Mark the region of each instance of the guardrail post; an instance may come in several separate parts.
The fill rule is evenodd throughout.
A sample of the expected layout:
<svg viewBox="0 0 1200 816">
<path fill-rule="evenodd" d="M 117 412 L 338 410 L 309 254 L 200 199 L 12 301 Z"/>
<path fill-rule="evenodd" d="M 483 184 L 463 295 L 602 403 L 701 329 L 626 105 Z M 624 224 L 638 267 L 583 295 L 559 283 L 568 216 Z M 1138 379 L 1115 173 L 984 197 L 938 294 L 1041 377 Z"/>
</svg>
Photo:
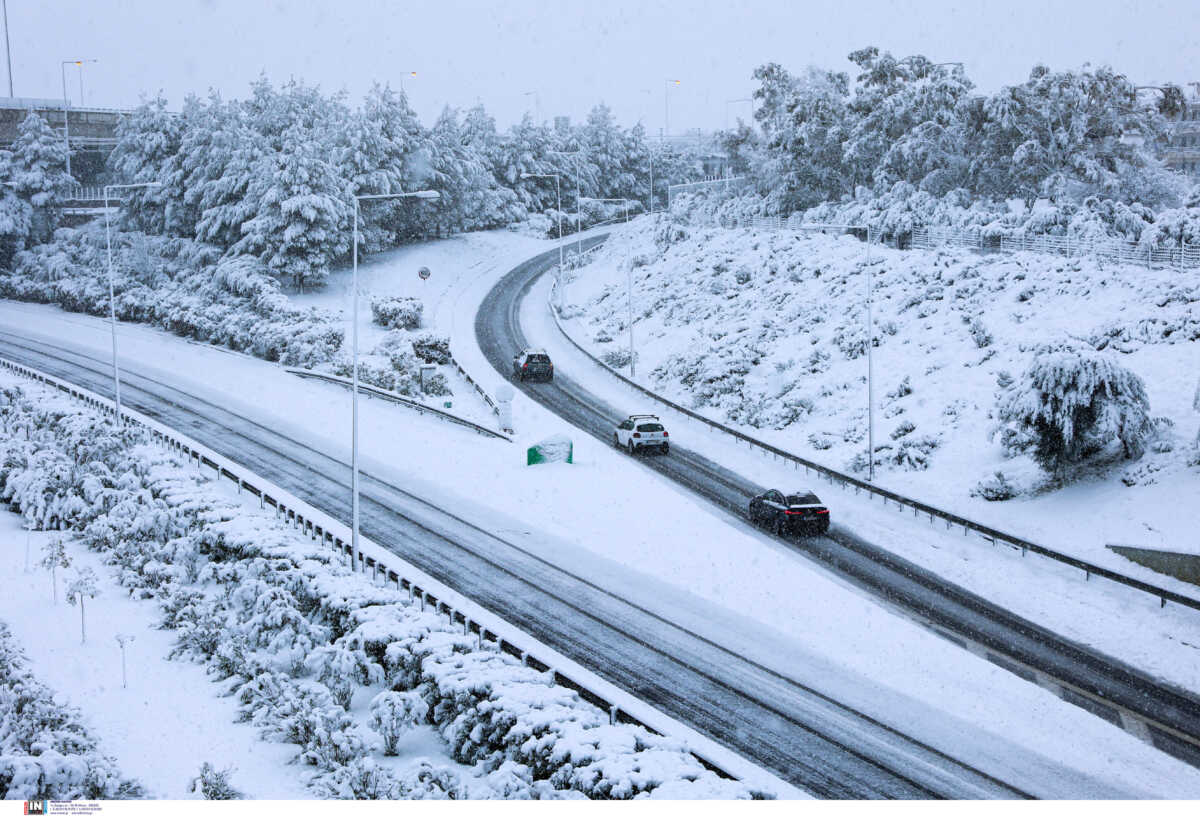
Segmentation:
<svg viewBox="0 0 1200 816">
<path fill-rule="evenodd" d="M 614 704 L 610 706 L 609 713 L 610 725 L 615 725 L 617 722 L 617 718 L 619 710 L 618 706 Z"/>
</svg>

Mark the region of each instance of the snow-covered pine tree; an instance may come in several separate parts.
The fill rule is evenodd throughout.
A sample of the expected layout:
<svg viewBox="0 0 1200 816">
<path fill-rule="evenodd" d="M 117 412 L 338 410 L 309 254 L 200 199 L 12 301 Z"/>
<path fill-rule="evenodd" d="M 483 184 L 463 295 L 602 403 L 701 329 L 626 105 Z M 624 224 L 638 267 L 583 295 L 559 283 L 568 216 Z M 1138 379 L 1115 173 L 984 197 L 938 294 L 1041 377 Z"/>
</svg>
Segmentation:
<svg viewBox="0 0 1200 816">
<path fill-rule="evenodd" d="M 1034 436 L 1033 457 L 1043 469 L 1060 477 L 1068 465 L 1078 463 L 1101 451 L 1111 443 L 1119 442 L 1126 459 L 1140 456 L 1153 429 L 1149 403 L 1143 382 L 1135 373 L 1119 365 L 1109 355 L 1070 341 L 1039 345 L 1034 351 L 1033 362 L 1023 376 L 998 395 L 997 416 L 1001 425 Z"/>
<path fill-rule="evenodd" d="M 260 203 L 257 214 L 242 226 L 243 237 L 231 250 L 236 254 L 254 254 L 277 274 L 291 276 L 299 286 L 323 281 L 331 261 L 346 254 L 350 241 L 351 215 L 347 185 L 304 129 L 294 125 L 283 134 L 281 151 L 267 155 L 257 164 L 255 177 L 249 187 L 249 194 Z"/>
<path fill-rule="evenodd" d="M 229 249 L 242 238 L 242 227 L 257 214 L 260 203 L 256 195 L 261 188 L 254 186 L 255 174 L 261 169 L 264 154 L 261 137 L 249 126 L 243 105 L 236 103 L 224 103 L 214 94 L 210 99 L 204 116 L 196 120 L 197 126 L 209 132 L 187 133 L 181 153 L 187 157 L 181 168 L 188 202 L 196 210 L 195 239 Z"/>
<path fill-rule="evenodd" d="M 7 182 L 12 181 L 12 154 L 8 151 L 0 151 L 0 182 L 4 182 L 0 187 L 0 270 L 11 269 L 14 254 L 24 249 L 32 226 L 32 206 L 18 195 Z"/>
<path fill-rule="evenodd" d="M 113 177 L 123 183 L 142 183 L 162 180 L 169 161 L 178 153 L 184 124 L 182 118 L 167 112 L 167 100 L 161 94 L 152 99 L 143 99 L 132 115 L 120 119 L 117 129 L 117 143 L 108 160 L 108 167 Z M 164 235 L 167 229 L 166 208 L 168 200 L 183 196 L 183 189 L 165 185 L 154 188 L 138 188 L 123 191 L 122 222 L 126 228 Z"/>
<path fill-rule="evenodd" d="M 41 116 L 31 110 L 19 126 L 17 139 L 13 145 L 9 179 L 16 194 L 31 206 L 30 236 L 39 243 L 49 240 L 58 221 L 58 207 L 73 183 L 66 171 L 67 152 L 63 138 L 53 131 Z"/>
<path fill-rule="evenodd" d="M 76 575 L 68 582 L 66 589 L 68 602 L 73 606 L 78 602 L 81 614 L 81 643 L 86 643 L 86 627 L 85 598 L 94 598 L 99 592 L 96 575 L 90 567 L 83 567 L 77 571 Z"/>
</svg>

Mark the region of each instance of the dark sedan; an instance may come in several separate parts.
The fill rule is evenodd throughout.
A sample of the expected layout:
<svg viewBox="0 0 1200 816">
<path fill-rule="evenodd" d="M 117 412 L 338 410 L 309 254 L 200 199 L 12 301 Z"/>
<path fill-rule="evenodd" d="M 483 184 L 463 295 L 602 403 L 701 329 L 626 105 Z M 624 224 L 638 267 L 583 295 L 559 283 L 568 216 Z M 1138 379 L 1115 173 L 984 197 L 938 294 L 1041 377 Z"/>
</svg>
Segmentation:
<svg viewBox="0 0 1200 816">
<path fill-rule="evenodd" d="M 827 533 L 830 525 L 830 515 L 828 509 L 812 491 L 803 490 L 786 494 L 778 490 L 768 490 L 750 500 L 749 517 L 752 522 L 764 526 L 778 535 L 801 534 L 811 535 Z"/>
</svg>

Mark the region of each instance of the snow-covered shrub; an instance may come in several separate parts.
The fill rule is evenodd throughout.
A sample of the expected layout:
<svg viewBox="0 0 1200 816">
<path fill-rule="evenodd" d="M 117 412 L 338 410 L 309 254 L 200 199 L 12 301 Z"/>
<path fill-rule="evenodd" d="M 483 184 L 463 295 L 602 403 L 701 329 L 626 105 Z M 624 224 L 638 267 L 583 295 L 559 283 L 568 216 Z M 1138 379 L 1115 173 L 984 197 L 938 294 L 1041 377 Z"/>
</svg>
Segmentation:
<svg viewBox="0 0 1200 816">
<path fill-rule="evenodd" d="M 61 452 L 77 451 L 76 460 L 105 468 L 77 467 L 49 502 L 76 491 L 107 496 L 91 520 L 76 519 L 88 541 L 119 571 L 121 582 L 159 600 L 166 619 L 200 634 L 179 637 L 175 654 L 205 660 L 216 676 L 229 679 L 244 719 L 256 725 L 265 737 L 298 745 L 298 759 L 314 767 L 313 792 L 351 791 L 355 796 L 390 789 L 393 796 L 460 797 L 464 791 L 454 771 L 422 767 L 391 787 L 363 761 L 372 750 L 327 685 L 315 679 L 303 658 L 325 647 L 354 653 L 344 661 L 323 650 L 315 663 L 344 667 L 359 682 L 379 682 L 381 666 L 393 691 L 413 692 L 428 709 L 425 719 L 439 729 L 457 758 L 495 770 L 508 760 L 528 769 L 531 798 L 560 798 L 566 788 L 594 798 L 628 798 L 670 785 L 730 799 L 752 795 L 743 784 L 719 780 L 675 742 L 629 726 L 610 726 L 606 714 L 508 655 L 479 647 L 477 640 L 394 589 L 366 585 L 318 545 L 280 523 L 246 517 L 239 508 L 218 497 L 209 484 L 152 447 L 113 447 L 100 432 L 89 454 L 87 427 L 50 401 L 36 404 L 15 391 L 0 393 L 0 483 L 10 483 L 40 462 L 24 454 L 35 444 L 13 429 L 39 428 L 36 444 Z M 134 526 L 140 540 L 148 529 L 162 532 L 126 548 L 119 533 L 124 520 L 144 514 L 152 521 Z M 8 763 L 0 757 L 0 779 L 29 776 L 28 762 Z M 47 704 L 44 715 L 62 717 L 62 707 Z M 177 553 L 194 562 L 190 567 L 172 563 Z M 207 637 L 214 629 L 218 639 L 214 650 Z M 9 674 L 0 670 L 0 690 Z M 118 786 L 100 792 L 109 799 Z"/>
<path fill-rule="evenodd" d="M 429 333 L 425 333 L 413 338 L 411 343 L 413 352 L 419 360 L 425 363 L 430 363 L 440 365 L 449 365 L 452 361 L 449 346 L 449 337 Z"/>
<path fill-rule="evenodd" d="M 448 768 L 436 768 L 428 762 L 422 762 L 402 777 L 398 782 L 403 798 L 413 800 L 456 800 L 465 798 L 465 791 L 456 773 Z"/>
<path fill-rule="evenodd" d="M 913 390 L 911 385 L 910 376 L 906 375 L 903 379 L 894 389 L 887 392 L 885 396 L 893 401 L 912 394 Z"/>
<path fill-rule="evenodd" d="M 230 779 L 235 769 L 231 766 L 218 771 L 210 762 L 204 762 L 200 768 L 198 776 L 192 779 L 189 785 L 189 791 L 197 794 L 205 800 L 232 800 L 243 799 L 244 795 L 233 786 Z"/>
<path fill-rule="evenodd" d="M 1021 379 L 999 395 L 996 410 L 998 425 L 994 432 L 1008 428 L 1034 437 L 1033 457 L 1046 471 L 1061 475 L 1064 468 L 1098 453 L 1111 443 L 1119 441 L 1125 458 L 1140 457 L 1152 427 L 1144 384 L 1136 374 L 1116 364 L 1110 357 L 1089 347 L 1073 342 L 1060 342 L 1036 346 L 1032 363 Z"/>
<path fill-rule="evenodd" d="M 905 436 L 911 433 L 915 430 L 915 424 L 909 420 L 904 420 L 897 425 L 895 429 L 890 433 L 890 437 L 894 440 L 898 440 L 900 437 Z"/>
<path fill-rule="evenodd" d="M 309 784 L 309 788 L 318 796 L 323 798 L 353 800 L 388 800 L 406 798 L 398 781 L 388 769 L 380 767 L 372 757 L 356 757 L 349 762 L 329 772 L 318 774 Z"/>
<path fill-rule="evenodd" d="M 313 367 L 329 360 L 341 347 L 344 331 L 336 314 L 294 306 L 280 290 L 280 286 L 261 263 L 247 256 L 224 258 L 218 249 L 186 239 L 113 231 L 114 281 L 117 319 L 153 324 L 181 336 L 227 347 L 287 365 Z M 54 241 L 17 254 L 11 270 L 0 276 L 0 297 L 44 303 L 59 303 L 64 309 L 107 317 L 109 309 L 105 230 L 94 224 L 74 229 L 59 229 Z"/>
<path fill-rule="evenodd" d="M 977 347 L 981 348 L 985 348 L 993 343 L 993 336 L 978 318 L 970 320 L 969 327 L 970 333 Z"/>
<path fill-rule="evenodd" d="M 410 297 L 385 297 L 371 299 L 371 309 L 374 322 L 386 328 L 393 329 L 405 329 L 412 330 L 420 328 L 423 314 L 423 304 L 419 299 Z"/>
<path fill-rule="evenodd" d="M 982 498 L 987 501 L 1005 501 L 1017 495 L 1017 488 L 1010 482 L 1002 471 L 996 471 L 993 475 L 981 481 L 971 488 L 969 492 L 971 496 Z"/>
<path fill-rule="evenodd" d="M 333 645 L 316 647 L 304 662 L 309 671 L 332 692 L 335 699 L 343 708 L 349 709 L 353 693 L 358 687 L 382 682 L 384 673 L 381 665 L 368 657 L 366 653 L 353 638 L 343 638 Z"/>
<path fill-rule="evenodd" d="M 428 705 L 418 693 L 408 692 L 385 691 L 376 696 L 371 703 L 371 725 L 383 738 L 385 756 L 394 756 L 399 738 L 416 724 L 423 722 L 428 712 Z"/>
<path fill-rule="evenodd" d="M 600 358 L 603 363 L 611 368 L 618 369 L 626 368 L 630 365 L 631 355 L 629 349 L 622 347 L 615 347 L 602 354 Z"/>
<path fill-rule="evenodd" d="M 23 653 L 14 641 L 6 624 L 0 621 L 0 799 L 38 800 L 115 799 L 137 798 L 145 794 L 138 782 L 121 777 L 113 759 L 101 754 L 98 745 L 83 724 L 81 713 L 75 708 L 56 700 L 53 692 L 33 676 Z"/>
</svg>

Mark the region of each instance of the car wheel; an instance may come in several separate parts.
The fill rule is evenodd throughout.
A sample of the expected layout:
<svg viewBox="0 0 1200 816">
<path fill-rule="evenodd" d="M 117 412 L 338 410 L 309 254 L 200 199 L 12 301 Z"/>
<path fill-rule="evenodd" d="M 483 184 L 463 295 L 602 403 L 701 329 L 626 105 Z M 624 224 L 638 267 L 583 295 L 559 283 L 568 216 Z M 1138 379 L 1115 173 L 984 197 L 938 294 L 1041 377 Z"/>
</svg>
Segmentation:
<svg viewBox="0 0 1200 816">
<path fill-rule="evenodd" d="M 773 531 L 775 535 L 782 537 L 785 535 L 785 527 L 784 520 L 776 515 L 773 525 Z"/>
<path fill-rule="evenodd" d="M 660 448 L 661 455 L 667 455 L 669 452 L 669 443 L 664 443 Z"/>
<path fill-rule="evenodd" d="M 628 443 L 628 452 L 630 455 L 634 455 L 636 450 L 633 442 L 631 439 Z"/>
<path fill-rule="evenodd" d="M 621 446 L 619 439 L 619 435 L 614 432 L 613 441 L 615 447 L 619 449 Z"/>
</svg>

